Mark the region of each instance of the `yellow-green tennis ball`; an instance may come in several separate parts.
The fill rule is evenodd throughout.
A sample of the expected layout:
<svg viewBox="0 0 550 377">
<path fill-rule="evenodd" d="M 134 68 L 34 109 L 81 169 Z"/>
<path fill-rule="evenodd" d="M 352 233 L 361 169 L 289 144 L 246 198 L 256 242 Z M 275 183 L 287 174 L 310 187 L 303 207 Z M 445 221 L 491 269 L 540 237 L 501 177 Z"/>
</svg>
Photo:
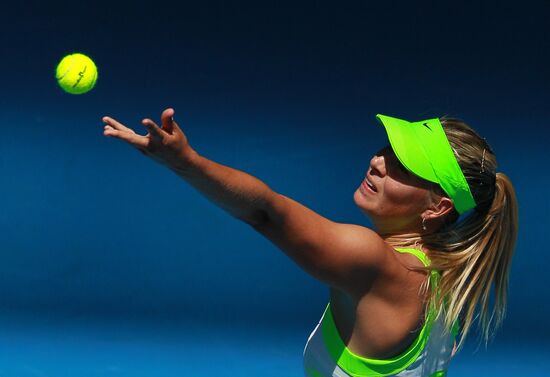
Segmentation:
<svg viewBox="0 0 550 377">
<path fill-rule="evenodd" d="M 62 89 L 71 94 L 83 94 L 94 88 L 98 75 L 96 64 L 87 56 L 80 53 L 74 53 L 66 56 L 58 63 L 56 70 L 56 78 L 58 83 Z"/>
</svg>

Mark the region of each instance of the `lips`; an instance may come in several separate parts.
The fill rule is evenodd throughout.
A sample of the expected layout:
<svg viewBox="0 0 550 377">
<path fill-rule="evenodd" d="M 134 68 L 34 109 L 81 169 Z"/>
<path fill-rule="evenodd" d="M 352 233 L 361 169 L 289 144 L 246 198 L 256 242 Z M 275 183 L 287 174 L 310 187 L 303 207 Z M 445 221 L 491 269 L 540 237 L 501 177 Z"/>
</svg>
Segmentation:
<svg viewBox="0 0 550 377">
<path fill-rule="evenodd" d="M 373 188 L 369 186 L 366 180 L 364 180 L 361 185 L 361 186 L 365 192 L 366 191 L 370 193 L 376 193 L 376 192 Z"/>
<path fill-rule="evenodd" d="M 377 192 L 377 190 L 376 186 L 369 181 L 368 177 L 367 176 L 363 182 L 366 186 L 370 188 L 372 191 Z"/>
</svg>

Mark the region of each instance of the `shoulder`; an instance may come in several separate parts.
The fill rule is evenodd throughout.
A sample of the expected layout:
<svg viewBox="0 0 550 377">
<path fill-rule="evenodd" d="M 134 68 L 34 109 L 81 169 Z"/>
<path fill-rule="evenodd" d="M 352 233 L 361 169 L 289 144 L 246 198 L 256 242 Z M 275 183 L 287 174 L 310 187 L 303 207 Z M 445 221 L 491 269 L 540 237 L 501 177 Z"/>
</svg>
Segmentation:
<svg viewBox="0 0 550 377">
<path fill-rule="evenodd" d="M 319 233 L 318 245 L 320 269 L 327 275 L 326 282 L 332 286 L 336 287 L 356 296 L 361 296 L 371 288 L 374 283 L 391 275 L 396 265 L 399 261 L 394 248 L 390 245 L 375 231 L 367 227 L 355 224 L 332 222 L 325 227 L 325 232 Z"/>
<path fill-rule="evenodd" d="M 329 285 L 349 292 L 356 291 L 364 291 L 379 275 L 380 271 L 386 268 L 392 257 L 393 250 L 378 233 L 367 227 L 355 224 L 336 222 L 320 215 L 314 211 L 285 196 L 279 196 L 275 202 L 277 211 L 264 222 L 254 225 L 254 229 L 271 241 L 277 246 L 303 269 L 315 278 Z"/>
</svg>

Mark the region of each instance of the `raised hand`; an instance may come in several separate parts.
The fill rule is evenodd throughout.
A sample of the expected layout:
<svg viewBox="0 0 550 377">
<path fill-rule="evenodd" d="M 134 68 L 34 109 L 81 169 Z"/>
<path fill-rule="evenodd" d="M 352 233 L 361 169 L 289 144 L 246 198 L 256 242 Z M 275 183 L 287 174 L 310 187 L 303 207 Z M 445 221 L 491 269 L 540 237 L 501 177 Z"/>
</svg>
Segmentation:
<svg viewBox="0 0 550 377">
<path fill-rule="evenodd" d="M 105 116 L 101 119 L 105 124 L 104 131 L 104 135 L 108 137 L 114 137 L 123 140 L 137 149 L 145 155 L 162 164 L 172 168 L 184 168 L 191 163 L 192 159 L 196 154 L 190 146 L 186 137 L 173 118 L 175 111 L 171 108 L 166 108 L 161 115 L 161 128 L 155 122 L 150 119 L 146 118 L 142 120 L 142 124 L 146 127 L 149 133 L 144 136 L 136 134 L 135 131 L 127 127 L 111 117 Z"/>
</svg>

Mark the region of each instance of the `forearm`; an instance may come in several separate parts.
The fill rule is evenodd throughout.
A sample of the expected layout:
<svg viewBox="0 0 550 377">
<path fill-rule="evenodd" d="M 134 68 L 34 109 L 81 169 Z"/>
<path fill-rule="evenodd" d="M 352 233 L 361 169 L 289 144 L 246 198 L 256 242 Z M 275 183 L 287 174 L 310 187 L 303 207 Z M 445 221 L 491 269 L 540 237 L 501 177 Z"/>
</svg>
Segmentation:
<svg viewBox="0 0 550 377">
<path fill-rule="evenodd" d="M 191 161 L 169 167 L 172 170 L 212 202 L 220 207 L 236 218 L 241 220 L 251 225 L 255 225 L 264 221 L 267 217 L 267 210 L 270 201 L 276 193 L 260 180 L 249 174 L 215 162 L 204 157 L 195 152 Z"/>
</svg>

